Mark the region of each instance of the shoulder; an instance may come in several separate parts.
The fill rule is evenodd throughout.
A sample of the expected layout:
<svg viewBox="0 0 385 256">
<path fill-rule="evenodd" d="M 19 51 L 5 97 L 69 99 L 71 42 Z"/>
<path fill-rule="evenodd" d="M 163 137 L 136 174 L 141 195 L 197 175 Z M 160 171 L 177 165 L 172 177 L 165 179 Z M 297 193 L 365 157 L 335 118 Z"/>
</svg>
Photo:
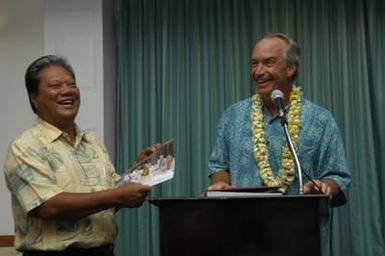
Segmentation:
<svg viewBox="0 0 385 256">
<path fill-rule="evenodd" d="M 11 149 L 13 147 L 21 147 L 25 146 L 32 147 L 36 147 L 40 145 L 44 144 L 44 134 L 36 125 L 32 127 L 25 130 L 19 134 L 11 141 L 10 145 Z"/>
<path fill-rule="evenodd" d="M 330 120 L 334 120 L 334 119 L 331 112 L 325 108 L 310 101 L 306 99 L 303 99 L 301 103 L 301 110 L 306 119 L 310 119 L 322 121 L 323 120 L 327 121 Z"/>
<path fill-rule="evenodd" d="M 44 148 L 46 147 L 47 143 L 44 142 L 45 140 L 43 135 L 35 126 L 24 131 L 20 134 L 15 137 L 10 143 L 5 159 L 4 166 L 6 174 L 11 172 L 16 169 L 23 165 L 21 162 L 26 161 L 30 164 L 36 160 L 34 159 L 45 159 L 45 152 Z"/>
<path fill-rule="evenodd" d="M 101 140 L 96 134 L 92 132 L 82 130 L 84 131 L 82 131 L 84 138 L 84 140 L 88 142 L 88 143 L 94 147 L 98 147 L 98 148 L 102 149 L 103 152 L 107 153 L 106 147 L 105 146 Z"/>
<path fill-rule="evenodd" d="M 250 112 L 251 106 L 251 98 L 247 98 L 232 104 L 225 110 L 224 115 L 238 115 L 241 113 Z"/>
<path fill-rule="evenodd" d="M 245 128 L 250 126 L 250 116 L 251 102 L 251 98 L 239 101 L 229 106 L 222 114 L 220 120 L 218 124 L 218 134 L 226 134 L 226 136 L 236 136 L 242 133 L 240 130 L 244 130 Z"/>
<path fill-rule="evenodd" d="M 329 110 L 310 101 L 304 98 L 301 103 L 301 110 L 302 114 L 301 115 L 302 122 L 305 127 L 311 131 L 316 130 L 316 133 L 322 133 L 325 131 L 333 132 L 338 130 L 338 126 L 332 114 Z"/>
<path fill-rule="evenodd" d="M 89 131 L 81 130 L 81 132 L 84 136 L 85 139 L 93 143 L 97 143 L 100 144 L 101 142 L 100 140 L 95 133 Z"/>
</svg>

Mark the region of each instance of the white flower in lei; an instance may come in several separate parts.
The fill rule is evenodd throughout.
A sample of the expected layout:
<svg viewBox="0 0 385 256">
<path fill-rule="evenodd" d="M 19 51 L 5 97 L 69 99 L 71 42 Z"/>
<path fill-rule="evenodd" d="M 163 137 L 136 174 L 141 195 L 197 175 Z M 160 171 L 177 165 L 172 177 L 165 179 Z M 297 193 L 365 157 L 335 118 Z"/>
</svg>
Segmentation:
<svg viewBox="0 0 385 256">
<path fill-rule="evenodd" d="M 288 187 L 294 179 L 295 167 L 294 160 L 286 142 L 283 149 L 282 158 L 282 165 L 276 177 L 274 175 L 270 165 L 265 135 L 264 123 L 262 110 L 263 104 L 261 96 L 258 93 L 252 96 L 252 108 L 251 112 L 252 130 L 253 148 L 255 160 L 257 161 L 261 178 L 266 185 L 272 187 L 278 187 L 281 192 L 285 193 Z M 300 118 L 300 104 L 302 93 L 300 87 L 296 87 L 294 86 L 290 95 L 290 109 L 288 115 L 288 129 L 294 145 L 295 149 L 299 140 Z"/>
</svg>

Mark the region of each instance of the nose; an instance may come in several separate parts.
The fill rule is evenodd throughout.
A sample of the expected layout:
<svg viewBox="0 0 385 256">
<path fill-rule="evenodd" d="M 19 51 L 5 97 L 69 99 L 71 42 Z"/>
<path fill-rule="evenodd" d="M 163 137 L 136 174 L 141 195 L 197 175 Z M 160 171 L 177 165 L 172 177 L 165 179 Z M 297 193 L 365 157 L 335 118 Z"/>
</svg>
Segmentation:
<svg viewBox="0 0 385 256">
<path fill-rule="evenodd" d="M 260 77 L 264 74 L 264 67 L 262 63 L 259 63 L 254 65 L 252 75 L 254 79 L 256 79 Z"/>
<path fill-rule="evenodd" d="M 61 94 L 70 94 L 74 93 L 77 89 L 77 87 L 72 85 L 72 84 L 67 83 L 63 83 L 61 87 Z"/>
<path fill-rule="evenodd" d="M 264 73 L 264 65 L 262 63 L 258 63 L 255 71 L 255 74 L 260 75 Z"/>
</svg>

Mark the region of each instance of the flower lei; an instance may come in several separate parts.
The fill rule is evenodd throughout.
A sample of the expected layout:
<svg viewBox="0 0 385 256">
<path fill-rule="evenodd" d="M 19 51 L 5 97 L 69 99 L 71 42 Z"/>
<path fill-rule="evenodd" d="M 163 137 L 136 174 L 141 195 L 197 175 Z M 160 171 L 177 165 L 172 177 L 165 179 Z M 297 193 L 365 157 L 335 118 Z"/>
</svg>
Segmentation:
<svg viewBox="0 0 385 256">
<path fill-rule="evenodd" d="M 281 192 L 285 193 L 288 187 L 294 179 L 295 167 L 293 157 L 287 144 L 284 146 L 282 156 L 282 165 L 276 177 L 275 178 L 269 163 L 268 156 L 267 146 L 266 142 L 262 109 L 262 98 L 258 93 L 252 96 L 252 109 L 251 113 L 253 149 L 254 155 L 259 167 L 259 172 L 263 181 L 267 186 L 278 187 Z M 300 120 L 300 102 L 302 93 L 300 87 L 293 87 L 290 97 L 290 109 L 288 115 L 288 128 L 294 147 L 296 147 L 299 139 Z"/>
</svg>

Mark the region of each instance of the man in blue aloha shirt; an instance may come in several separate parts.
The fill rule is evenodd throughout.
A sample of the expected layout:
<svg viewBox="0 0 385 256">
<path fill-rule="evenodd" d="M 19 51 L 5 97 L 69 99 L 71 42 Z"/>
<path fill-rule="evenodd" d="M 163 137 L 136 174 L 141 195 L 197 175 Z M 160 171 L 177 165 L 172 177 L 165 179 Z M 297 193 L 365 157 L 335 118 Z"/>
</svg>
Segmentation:
<svg viewBox="0 0 385 256">
<path fill-rule="evenodd" d="M 292 156 L 286 145 L 286 140 L 280 119 L 277 114 L 277 110 L 270 98 L 271 92 L 276 89 L 282 90 L 284 97 L 283 102 L 288 115 L 288 127 L 296 149 L 301 167 L 315 182 L 310 182 L 308 178 L 304 177 L 303 193 L 324 193 L 331 199 L 333 205 L 340 205 L 346 202 L 345 195 L 351 182 L 351 174 L 347 164 L 344 148 L 339 129 L 334 119 L 329 111 L 303 98 L 300 88 L 295 86 L 293 82 L 298 72 L 300 51 L 298 45 L 290 38 L 283 34 L 275 33 L 266 36 L 256 43 L 252 54 L 250 72 L 251 77 L 256 89 L 256 94 L 252 97 L 234 104 L 225 111 L 220 120 L 218 127 L 216 143 L 209 161 L 209 173 L 211 180 L 211 184 L 208 189 L 221 189 L 233 186 L 270 186 L 279 187 L 285 194 L 298 194 L 299 189 L 298 180 Z"/>
</svg>

